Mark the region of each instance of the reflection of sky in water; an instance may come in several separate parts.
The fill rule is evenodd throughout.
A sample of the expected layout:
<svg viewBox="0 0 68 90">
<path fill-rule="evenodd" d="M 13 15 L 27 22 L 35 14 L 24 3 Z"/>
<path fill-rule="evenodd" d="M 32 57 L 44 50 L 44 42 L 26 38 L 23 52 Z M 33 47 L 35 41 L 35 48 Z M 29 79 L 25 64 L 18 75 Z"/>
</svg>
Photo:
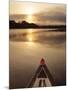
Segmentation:
<svg viewBox="0 0 68 90">
<path fill-rule="evenodd" d="M 29 30 L 22 30 L 18 31 L 20 30 L 12 31 L 11 29 L 10 34 L 10 41 L 11 39 L 10 44 L 10 69 L 11 73 L 10 78 L 12 88 L 13 87 L 25 87 L 26 85 L 30 80 L 32 76 L 36 70 L 39 64 L 41 58 L 43 57 L 46 61 L 45 61 L 49 69 L 57 83 L 57 85 L 64 85 L 65 83 L 65 62 L 66 64 L 65 57 L 65 32 L 50 32 L 43 30 L 33 30 L 35 31 Z M 27 74 L 28 72 L 28 76 Z"/>
<path fill-rule="evenodd" d="M 49 46 L 51 45 L 55 46 L 59 46 L 59 44 L 62 44 L 62 46 L 65 42 L 65 32 L 61 32 L 51 31 L 50 32 L 45 30 L 46 29 L 40 30 L 42 29 L 38 30 L 40 29 L 37 30 L 33 29 L 35 30 L 30 29 L 24 30 L 26 29 L 22 30 L 11 30 L 10 33 L 10 40 L 13 41 L 19 41 L 24 42 L 22 41 L 27 42 L 37 42 L 43 44 L 43 43 Z"/>
</svg>

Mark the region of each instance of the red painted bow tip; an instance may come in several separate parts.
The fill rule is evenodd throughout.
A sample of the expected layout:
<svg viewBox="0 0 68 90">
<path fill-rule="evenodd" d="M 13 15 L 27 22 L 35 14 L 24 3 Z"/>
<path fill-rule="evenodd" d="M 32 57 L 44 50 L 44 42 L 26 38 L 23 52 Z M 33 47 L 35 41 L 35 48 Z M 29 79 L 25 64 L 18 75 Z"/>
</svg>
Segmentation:
<svg viewBox="0 0 68 90">
<path fill-rule="evenodd" d="M 45 60 L 42 58 L 40 62 L 41 65 L 44 65 L 45 64 Z"/>
</svg>

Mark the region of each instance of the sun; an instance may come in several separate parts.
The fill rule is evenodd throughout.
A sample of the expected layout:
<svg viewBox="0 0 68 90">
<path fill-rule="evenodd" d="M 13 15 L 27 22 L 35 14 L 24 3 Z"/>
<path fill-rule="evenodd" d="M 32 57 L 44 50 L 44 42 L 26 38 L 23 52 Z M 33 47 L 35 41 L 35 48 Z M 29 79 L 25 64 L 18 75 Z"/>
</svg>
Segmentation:
<svg viewBox="0 0 68 90">
<path fill-rule="evenodd" d="M 25 9 L 25 14 L 30 15 L 32 15 L 34 12 L 34 8 L 33 7 L 29 7 Z"/>
</svg>

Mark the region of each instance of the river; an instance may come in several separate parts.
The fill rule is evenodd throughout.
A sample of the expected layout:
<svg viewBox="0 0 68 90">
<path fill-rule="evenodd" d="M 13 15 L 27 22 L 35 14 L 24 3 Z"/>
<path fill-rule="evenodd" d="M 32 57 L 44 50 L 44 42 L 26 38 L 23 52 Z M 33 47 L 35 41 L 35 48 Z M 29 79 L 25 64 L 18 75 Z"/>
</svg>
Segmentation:
<svg viewBox="0 0 68 90">
<path fill-rule="evenodd" d="M 10 60 L 9 62 L 10 66 L 9 70 L 10 68 L 10 88 L 23 88 L 27 87 L 27 85 L 31 79 L 40 64 L 40 61 L 43 57 L 45 60 L 45 62 L 52 75 L 56 82 L 58 86 L 63 85 L 67 84 L 66 83 L 66 53 L 65 55 L 66 51 L 66 33 L 64 32 L 57 31 L 53 31 L 53 29 L 22 29 L 18 30 L 20 29 L 16 29 L 14 30 L 10 30 L 9 33 L 10 40 L 9 43 L 9 56 L 10 54 L 9 58 Z"/>
</svg>

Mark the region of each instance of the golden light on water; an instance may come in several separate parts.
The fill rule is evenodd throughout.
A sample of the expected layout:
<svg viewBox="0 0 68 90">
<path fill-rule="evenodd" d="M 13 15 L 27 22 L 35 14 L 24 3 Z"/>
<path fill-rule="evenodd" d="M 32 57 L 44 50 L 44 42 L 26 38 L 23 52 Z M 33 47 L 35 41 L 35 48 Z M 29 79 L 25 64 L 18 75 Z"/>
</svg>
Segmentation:
<svg viewBox="0 0 68 90">
<path fill-rule="evenodd" d="M 33 46 L 33 42 L 34 44 L 33 40 L 33 36 L 32 35 L 28 35 L 27 40 L 28 38 L 28 46 Z"/>
<path fill-rule="evenodd" d="M 33 30 L 32 29 L 28 29 L 28 34 L 32 34 Z"/>
<path fill-rule="evenodd" d="M 31 48 L 36 46 L 34 42 L 28 42 L 25 44 L 29 47 L 31 47 Z"/>
<path fill-rule="evenodd" d="M 30 37 L 27 39 L 31 42 L 32 41 L 32 37 Z"/>
<path fill-rule="evenodd" d="M 33 35 L 32 34 L 28 34 L 27 39 L 28 42 L 33 42 Z"/>
<path fill-rule="evenodd" d="M 29 42 L 33 42 L 33 33 L 32 35 L 33 30 L 32 29 L 28 29 L 28 34 L 27 38 Z"/>
</svg>

